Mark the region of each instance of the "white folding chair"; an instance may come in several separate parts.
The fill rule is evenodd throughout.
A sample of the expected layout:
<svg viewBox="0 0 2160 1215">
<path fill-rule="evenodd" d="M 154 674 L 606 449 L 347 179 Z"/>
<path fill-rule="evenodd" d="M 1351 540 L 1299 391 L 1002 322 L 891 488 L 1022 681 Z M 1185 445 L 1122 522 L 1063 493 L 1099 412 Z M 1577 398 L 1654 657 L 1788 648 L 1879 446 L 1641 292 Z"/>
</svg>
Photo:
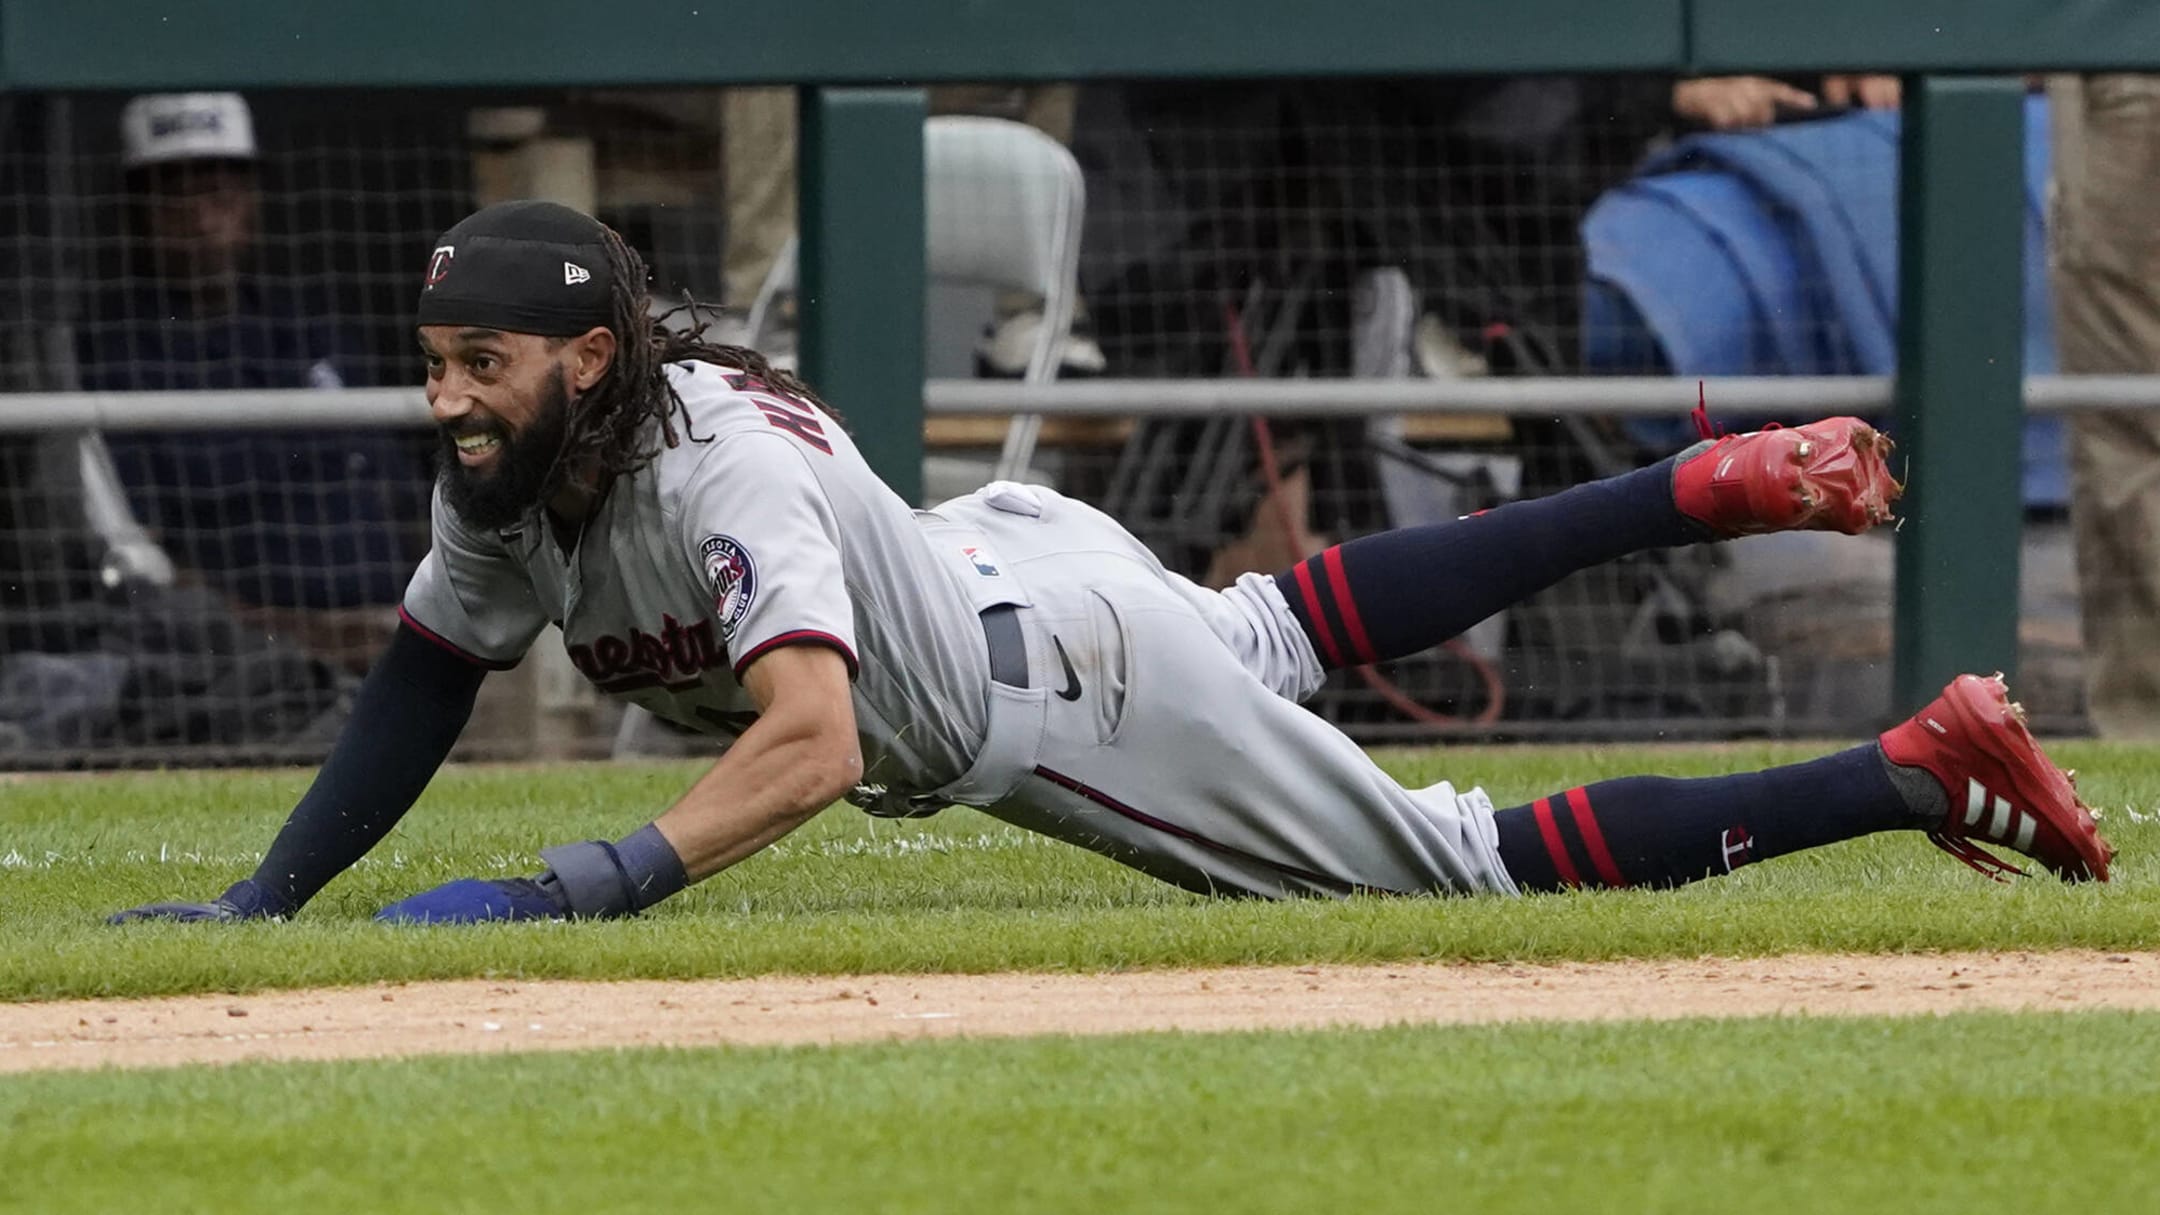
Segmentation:
<svg viewBox="0 0 2160 1215">
<path fill-rule="evenodd" d="M 1055 379 L 1062 350 L 1069 337 L 1076 302 L 1079 243 L 1085 200 L 1083 176 L 1071 153 L 1058 141 L 1023 123 L 987 117 L 949 116 L 928 119 L 925 125 L 926 272 L 934 280 L 1041 296 L 1044 314 L 1022 379 L 1025 384 Z M 780 253 L 751 307 L 747 328 L 754 346 L 766 336 L 780 298 L 796 289 L 798 244 L 792 238 Z M 1009 426 L 993 476 L 1016 477 L 1026 470 L 1039 438 L 1040 416 L 1020 415 Z"/>
</svg>

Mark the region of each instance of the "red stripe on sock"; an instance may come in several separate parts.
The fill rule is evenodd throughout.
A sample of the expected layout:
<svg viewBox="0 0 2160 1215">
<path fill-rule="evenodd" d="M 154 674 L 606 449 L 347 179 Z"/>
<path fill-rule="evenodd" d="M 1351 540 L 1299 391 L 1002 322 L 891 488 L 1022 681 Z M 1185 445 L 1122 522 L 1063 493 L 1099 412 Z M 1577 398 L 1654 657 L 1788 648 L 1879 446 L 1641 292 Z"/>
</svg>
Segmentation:
<svg viewBox="0 0 2160 1215">
<path fill-rule="evenodd" d="M 1600 830 L 1588 799 L 1586 789 L 1578 787 L 1567 791 L 1565 797 L 1592 862 L 1603 882 L 1609 887 L 1617 888 L 1629 885 L 1616 864 Z"/>
<path fill-rule="evenodd" d="M 1573 887 L 1581 885 L 1578 873 L 1559 833 L 1549 798 L 1540 798 L 1533 805 L 1533 812 L 1543 843 L 1547 848 L 1558 876 L 1568 886 Z"/>
<path fill-rule="evenodd" d="M 1362 662 L 1370 663 L 1378 660 L 1365 629 L 1348 585 L 1339 546 L 1327 548 L 1322 555 L 1331 589 L 1341 613 L 1348 639 L 1354 652 Z"/>
<path fill-rule="evenodd" d="M 1295 580 L 1302 594 L 1313 631 L 1323 648 L 1325 657 L 1330 667 L 1339 668 L 1346 665 L 1339 647 L 1327 622 L 1310 568 L 1310 561 L 1297 563 L 1294 569 Z"/>
</svg>

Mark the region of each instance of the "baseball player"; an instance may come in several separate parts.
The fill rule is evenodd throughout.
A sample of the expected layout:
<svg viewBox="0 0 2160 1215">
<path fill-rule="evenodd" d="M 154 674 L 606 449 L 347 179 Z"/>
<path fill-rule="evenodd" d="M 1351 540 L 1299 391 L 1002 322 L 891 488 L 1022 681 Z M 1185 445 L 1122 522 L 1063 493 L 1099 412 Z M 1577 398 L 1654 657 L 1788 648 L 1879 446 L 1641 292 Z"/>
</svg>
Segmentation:
<svg viewBox="0 0 2160 1215">
<path fill-rule="evenodd" d="M 427 263 L 417 322 L 445 459 L 434 502 L 434 545 L 403 597 L 401 628 L 358 694 L 349 725 L 256 871 L 212 902 L 138 907 L 115 920 L 288 917 L 380 840 L 416 800 L 459 735 L 485 672 L 515 664 L 547 623 L 560 625 L 572 661 L 594 686 L 676 722 L 734 739 L 709 772 L 660 817 L 620 838 L 543 849 L 537 877 L 453 882 L 384 907 L 378 919 L 427 923 L 631 915 L 752 855 L 845 795 L 886 815 L 963 803 L 1199 892 L 1261 896 L 1552 891 L 1573 886 L 1675 886 L 1767 858 L 1876 831 L 1917 829 L 1983 872 L 2014 871 L 1974 841 L 2004 845 L 2067 879 L 2106 879 L 2111 853 L 2066 777 L 2040 752 L 1999 680 L 1963 676 L 1915 718 L 1867 744 L 1786 768 L 1706 779 L 1613 779 L 1500 809 L 1475 787 L 1401 788 L 1345 736 L 1298 706 L 1333 668 L 1422 651 L 1576 569 L 1632 551 L 1798 527 L 1857 532 L 1886 519 L 1898 488 L 1884 465 L 1888 442 L 1855 418 L 1714 439 L 1650 468 L 1457 521 L 1369 536 L 1216 593 L 1168 572 L 1135 538 L 1093 508 L 1040 487 L 998 483 L 929 511 L 914 511 L 874 477 L 833 410 L 755 353 L 672 333 L 649 318 L 644 263 L 612 230 L 564 206 L 523 201 L 482 209 L 444 234 Z"/>
</svg>

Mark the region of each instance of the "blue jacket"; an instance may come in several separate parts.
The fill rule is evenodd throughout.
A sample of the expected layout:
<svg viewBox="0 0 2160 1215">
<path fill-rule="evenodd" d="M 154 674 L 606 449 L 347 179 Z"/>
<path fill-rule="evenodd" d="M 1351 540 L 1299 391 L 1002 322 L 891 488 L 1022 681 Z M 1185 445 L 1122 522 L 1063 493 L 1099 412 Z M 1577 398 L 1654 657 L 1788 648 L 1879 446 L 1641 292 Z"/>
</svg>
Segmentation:
<svg viewBox="0 0 2160 1215">
<path fill-rule="evenodd" d="M 234 430 L 113 434 L 107 439 L 134 509 L 178 561 L 244 603 L 285 607 L 349 607 L 397 602 L 424 542 L 430 480 L 425 441 L 409 434 L 376 430 Z M 104 391 L 340 387 L 345 381 L 339 364 L 353 349 L 299 292 L 257 280 L 246 283 L 230 316 L 192 317 L 155 281 L 139 280 L 107 294 L 80 336 L 79 365 L 84 387 Z"/>
</svg>

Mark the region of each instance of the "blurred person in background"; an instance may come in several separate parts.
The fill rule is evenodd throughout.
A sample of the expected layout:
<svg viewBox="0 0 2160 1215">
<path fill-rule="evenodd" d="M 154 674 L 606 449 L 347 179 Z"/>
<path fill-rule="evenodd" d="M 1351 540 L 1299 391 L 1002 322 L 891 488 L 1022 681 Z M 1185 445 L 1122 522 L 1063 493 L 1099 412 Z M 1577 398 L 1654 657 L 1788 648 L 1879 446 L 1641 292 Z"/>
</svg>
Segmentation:
<svg viewBox="0 0 2160 1215">
<path fill-rule="evenodd" d="M 1897 110 L 1901 100 L 1900 78 L 1886 75 L 1825 75 L 1818 80 L 1813 91 L 1787 79 L 1756 76 L 1705 77 L 1676 80 L 1670 88 L 1670 107 L 1674 119 L 1716 130 L 1742 130 L 1770 126 L 1781 119 L 1855 107 L 1876 110 Z"/>
<path fill-rule="evenodd" d="M 1713 131 L 1735 143 L 1771 141 L 1750 132 L 1788 121 L 1898 104 L 1898 80 L 1890 77 L 1500 76 L 1141 84 L 1085 92 L 1077 148 L 1091 179 L 1083 274 L 1109 364 L 1118 376 L 1464 376 L 1584 374 L 1585 218 L 1603 193 L 1631 177 L 1649 154 L 1693 132 Z M 1146 448 L 1222 463 L 1231 491 L 1205 516 L 1174 497 L 1186 481 L 1165 477 L 1148 484 L 1146 537 L 1175 567 L 1212 585 L 1317 551 L 1330 540 L 1491 506 L 1498 493 L 1536 495 L 1645 459 L 1635 433 L 1592 419 L 1450 419 L 1418 440 L 1478 463 L 1478 475 L 1434 476 L 1394 453 L 1415 421 L 1270 421 L 1269 458 L 1222 447 L 1211 418 L 1144 422 Z M 1605 631 L 1561 597 L 1591 594 L 1624 622 L 1642 601 L 1638 583 L 1569 587 L 1547 602 L 1565 636 L 1602 637 Z M 1667 633 L 1689 639 L 1709 635 L 1716 616 L 1691 605 Z M 1715 557 L 1675 555 L 1685 585 L 1701 586 Z M 1710 663 L 1704 679 L 1752 680 Z M 1633 676 L 1614 676 L 1614 696 L 1632 695 Z M 1548 712 L 1519 697 L 1516 712 Z M 1544 626 L 1517 620 L 1518 637 Z"/>
<path fill-rule="evenodd" d="M 243 388 L 342 387 L 340 336 L 317 308 L 304 307 L 296 286 L 265 274 L 260 253 L 263 200 L 252 114 L 243 97 L 230 93 L 145 95 L 128 102 L 121 119 L 123 177 L 129 224 L 123 273 L 102 292 L 85 330 L 82 373 L 87 388 L 111 390 L 186 390 Z"/>
<path fill-rule="evenodd" d="M 1090 105 L 1080 143 L 1091 180 L 1090 230 L 1117 228 L 1086 253 L 1084 273 L 1110 360 L 1124 374 L 1217 375 L 1222 365 L 1223 293 L 1241 303 L 1256 282 L 1281 294 L 1304 292 L 1318 334 L 1297 360 L 1313 374 L 1344 374 L 1351 358 L 1347 342 L 1325 338 L 1352 330 L 1350 284 L 1364 270 L 1401 268 L 1418 297 L 1417 363 L 1425 375 L 1574 371 L 1584 262 L 1580 224 L 1599 194 L 1629 177 L 1649 149 L 1688 130 L 1741 131 L 1852 108 L 1895 109 L 1899 86 L 1895 77 L 1835 75 L 1814 78 L 1543 75 L 1292 81 L 1238 85 L 1168 82 L 1120 87 L 1111 105 Z"/>
<path fill-rule="evenodd" d="M 2108 74 L 2058 77 L 2049 82 L 2054 176 L 2050 200 L 2051 270 L 2060 371 L 2067 374 L 2160 374 L 2160 233 L 2149 211 L 2160 186 L 2160 76 Z M 2101 735 L 2112 738 L 2160 739 L 2160 413 L 2148 410 L 2091 410 L 2072 414 L 2072 502 L 2090 716 Z"/>
<path fill-rule="evenodd" d="M 128 226 L 120 272 L 98 291 L 77 343 L 81 386 L 100 391 L 342 388 L 356 343 L 338 327 L 323 296 L 266 266 L 262 228 L 264 195 L 252 112 L 237 93 L 145 94 L 126 103 L 120 125 Z M 108 441 L 131 503 L 183 568 L 274 631 L 300 636 L 318 655 L 361 670 L 394 624 L 393 606 L 418 555 L 408 540 L 425 516 L 429 479 L 424 443 L 395 431 L 249 428 L 112 435 Z"/>
</svg>

